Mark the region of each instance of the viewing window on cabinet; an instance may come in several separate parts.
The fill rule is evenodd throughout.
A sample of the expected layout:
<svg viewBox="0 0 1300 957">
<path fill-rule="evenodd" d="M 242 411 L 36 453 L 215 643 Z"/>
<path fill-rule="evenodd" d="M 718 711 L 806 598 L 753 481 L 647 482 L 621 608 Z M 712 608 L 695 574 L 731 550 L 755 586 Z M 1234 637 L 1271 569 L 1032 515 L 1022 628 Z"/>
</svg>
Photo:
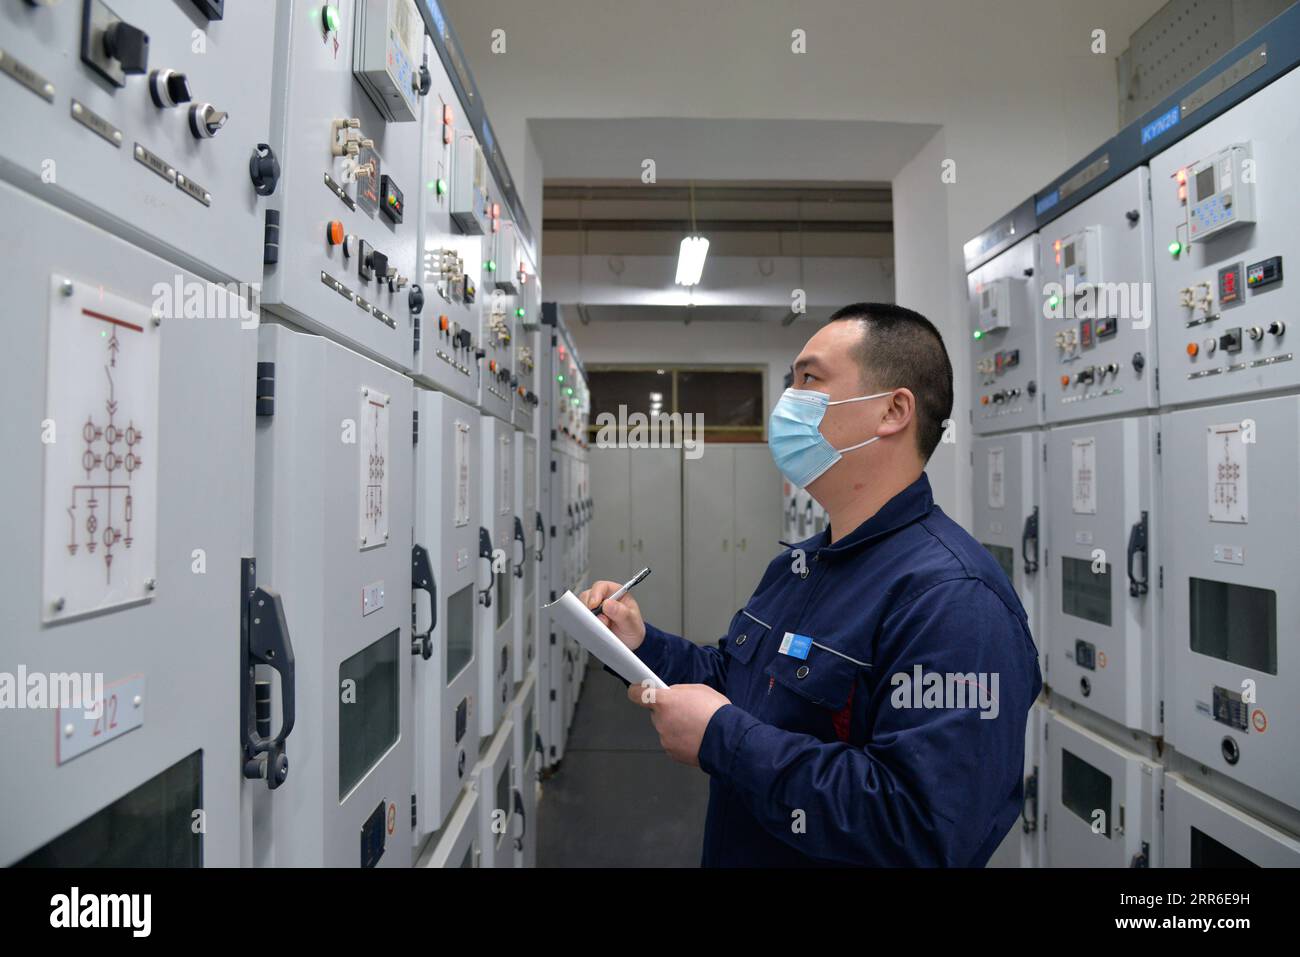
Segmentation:
<svg viewBox="0 0 1300 957">
<path fill-rule="evenodd" d="M 659 427 L 689 428 L 693 438 L 697 422 L 701 422 L 706 442 L 766 442 L 766 368 L 759 366 L 717 365 L 590 365 L 587 370 L 591 399 L 591 419 L 588 425 L 589 437 L 594 441 L 612 422 L 623 439 L 641 424 L 659 423 Z"/>
</svg>

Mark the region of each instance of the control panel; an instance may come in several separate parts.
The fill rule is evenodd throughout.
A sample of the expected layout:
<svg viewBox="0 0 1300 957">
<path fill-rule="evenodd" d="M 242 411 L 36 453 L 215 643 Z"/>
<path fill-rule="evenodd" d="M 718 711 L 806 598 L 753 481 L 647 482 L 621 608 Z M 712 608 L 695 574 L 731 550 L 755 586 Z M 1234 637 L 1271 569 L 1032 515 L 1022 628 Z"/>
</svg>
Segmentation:
<svg viewBox="0 0 1300 957">
<path fill-rule="evenodd" d="M 0 77 L 8 135 L 0 142 L 0 177 L 210 281 L 248 284 L 241 295 L 261 279 L 263 216 L 278 183 L 278 154 L 268 148 L 268 102 L 275 48 L 260 4 L 235 3 L 223 17 L 210 19 L 191 5 L 140 0 L 67 0 L 58 4 L 0 3 Z"/>
<path fill-rule="evenodd" d="M 451 192 L 451 216 L 460 229 L 466 234 L 475 235 L 489 234 L 491 230 L 492 209 L 489 197 L 489 174 L 482 150 L 471 128 L 454 132 L 451 144 L 453 149 Z"/>
<path fill-rule="evenodd" d="M 355 9 L 356 22 L 353 46 L 353 69 L 357 79 L 385 120 L 410 123 L 420 118 L 422 96 L 427 94 L 430 81 L 428 61 L 423 59 L 424 24 L 413 0 L 359 0 Z"/>
<path fill-rule="evenodd" d="M 423 314 L 425 293 L 416 281 L 418 217 L 407 214 L 407 199 L 419 187 L 420 123 L 390 120 L 376 105 L 374 75 L 357 71 L 355 64 L 369 56 L 359 49 L 390 18 L 395 26 L 383 34 L 396 37 L 396 27 L 405 24 L 408 35 L 423 21 L 404 19 L 405 2 L 352 0 L 321 4 L 294 0 L 276 5 L 275 47 L 285 53 L 270 96 L 272 117 L 271 145 L 280 162 L 283 182 L 268 210 L 263 304 L 273 312 L 309 330 L 329 334 L 354 349 L 402 369 L 411 369 L 416 317 Z M 392 41 L 406 47 L 415 40 L 406 34 Z"/>
<path fill-rule="evenodd" d="M 1042 252 L 1039 292 L 1041 303 L 1040 368 L 1044 377 L 1045 417 L 1047 424 L 1153 408 L 1159 403 L 1156 390 L 1156 309 L 1151 242 L 1152 236 L 1148 170 L 1141 166 L 1042 228 L 1039 234 Z"/>
<path fill-rule="evenodd" d="M 1038 238 L 1030 235 L 967 275 L 972 336 L 971 357 L 974 367 L 972 379 L 972 424 L 977 434 L 1027 428 L 1041 423 L 1040 385 L 1037 372 L 1040 323 L 1036 309 Z"/>
<path fill-rule="evenodd" d="M 1189 243 L 1208 240 L 1211 236 L 1255 222 L 1255 177 L 1251 146 L 1248 142 L 1230 146 L 1211 156 L 1198 161 L 1174 176 L 1180 187 L 1186 186 L 1187 236 Z"/>
<path fill-rule="evenodd" d="M 419 285 L 423 308 L 417 317 L 418 333 L 413 360 L 417 379 L 472 404 L 478 402 L 481 299 L 478 280 L 483 241 L 479 235 L 464 235 L 450 215 L 451 170 L 459 116 L 456 92 L 428 38 L 426 38 L 426 58 L 430 63 L 431 87 L 422 123 L 419 204 Z"/>
<path fill-rule="evenodd" d="M 1300 243 L 1294 225 L 1300 214 L 1300 196 L 1282 172 L 1300 147 L 1300 126 L 1277 118 L 1290 116 L 1300 91 L 1300 73 L 1292 71 L 1151 159 L 1157 309 L 1162 328 L 1159 342 L 1162 404 L 1171 406 L 1300 386 L 1300 364 L 1295 361 L 1291 326 L 1295 318 L 1285 300 L 1285 261 L 1300 256 Z"/>
</svg>

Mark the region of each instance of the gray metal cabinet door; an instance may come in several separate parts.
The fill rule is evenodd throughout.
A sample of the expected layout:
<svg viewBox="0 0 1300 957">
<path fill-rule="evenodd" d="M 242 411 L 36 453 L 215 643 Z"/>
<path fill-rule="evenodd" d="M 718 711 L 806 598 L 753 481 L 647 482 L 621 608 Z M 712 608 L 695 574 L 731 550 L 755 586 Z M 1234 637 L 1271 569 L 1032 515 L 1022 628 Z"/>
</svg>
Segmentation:
<svg viewBox="0 0 1300 957">
<path fill-rule="evenodd" d="M 638 449 L 630 458 L 630 527 L 628 576 L 645 567 L 650 567 L 653 573 L 636 589 L 636 596 L 645 617 L 661 628 L 679 634 L 682 627 L 682 454 L 679 449 L 665 449 Z M 602 498 L 602 512 L 606 509 Z"/>
<path fill-rule="evenodd" d="M 630 501 L 631 488 L 630 469 L 631 449 L 593 447 L 590 451 L 591 486 L 599 504 L 594 511 L 591 544 L 591 574 L 593 580 L 616 580 L 622 582 L 630 577 L 633 560 L 629 539 L 631 534 Z M 591 582 L 583 582 L 585 588 Z"/>
<path fill-rule="evenodd" d="M 1041 432 L 1023 432 L 973 440 L 973 513 L 971 529 L 977 540 L 997 558 L 1016 590 L 1026 611 L 1032 634 L 1040 649 L 1040 669 L 1043 640 L 1041 616 L 1043 577 L 1041 557 L 1046 547 L 1046 516 L 1040 508 Z"/>
<path fill-rule="evenodd" d="M 1300 398 L 1288 396 L 1164 414 L 1161 418 L 1164 456 L 1168 461 L 1161 503 L 1172 533 L 1164 561 L 1167 622 L 1165 636 L 1166 738 L 1183 754 L 1295 808 L 1300 808 L 1300 763 L 1294 738 L 1300 719 L 1300 671 L 1296 664 L 1296 634 L 1300 613 L 1294 583 L 1300 548 L 1295 532 L 1300 511 L 1295 479 L 1300 467 Z"/>
<path fill-rule="evenodd" d="M 1158 552 L 1160 541 L 1153 504 L 1156 478 L 1155 429 L 1151 416 L 1134 417 L 1053 429 L 1047 433 L 1047 477 L 1051 508 L 1049 521 L 1051 604 L 1043 620 L 1047 638 L 1044 655 L 1048 663 L 1047 682 L 1055 692 L 1124 725 L 1153 734 L 1160 734 L 1158 646 Z"/>
<path fill-rule="evenodd" d="M 781 476 L 776 468 L 766 444 L 735 445 L 734 494 L 733 498 L 735 582 L 733 608 L 726 611 L 728 618 L 749 599 L 773 557 L 779 552 L 781 492 Z"/>
<path fill-rule="evenodd" d="M 724 633 L 733 614 L 736 583 L 734 547 L 735 446 L 711 444 L 705 446 L 701 457 L 683 461 L 684 492 L 684 636 L 700 644 L 712 644 Z M 771 513 L 778 513 L 775 501 Z"/>
</svg>

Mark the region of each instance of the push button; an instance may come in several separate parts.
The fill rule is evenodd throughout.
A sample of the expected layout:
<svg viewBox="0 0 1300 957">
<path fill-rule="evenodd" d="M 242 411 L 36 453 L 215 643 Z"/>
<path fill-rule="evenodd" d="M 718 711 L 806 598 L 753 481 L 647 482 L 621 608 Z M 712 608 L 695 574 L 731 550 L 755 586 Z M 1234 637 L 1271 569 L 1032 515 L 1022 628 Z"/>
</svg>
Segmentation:
<svg viewBox="0 0 1300 957">
<path fill-rule="evenodd" d="M 810 669 L 805 664 L 799 667 L 795 673 L 798 679 L 805 679 L 810 672 Z"/>
</svg>

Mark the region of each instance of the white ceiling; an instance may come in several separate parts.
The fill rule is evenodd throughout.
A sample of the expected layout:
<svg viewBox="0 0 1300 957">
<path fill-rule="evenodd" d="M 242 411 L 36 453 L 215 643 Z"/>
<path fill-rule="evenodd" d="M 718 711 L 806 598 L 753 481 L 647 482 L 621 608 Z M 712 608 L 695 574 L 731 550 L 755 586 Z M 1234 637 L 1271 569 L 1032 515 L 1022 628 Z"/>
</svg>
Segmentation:
<svg viewBox="0 0 1300 957">
<path fill-rule="evenodd" d="M 724 180 L 888 182 L 939 128 L 931 124 L 802 119 L 722 119 L 637 117 L 612 119 L 533 119 L 528 123 L 545 165 L 547 179 L 564 178 L 586 180 L 639 178 L 644 158 L 655 159 L 657 180 Z"/>
</svg>

